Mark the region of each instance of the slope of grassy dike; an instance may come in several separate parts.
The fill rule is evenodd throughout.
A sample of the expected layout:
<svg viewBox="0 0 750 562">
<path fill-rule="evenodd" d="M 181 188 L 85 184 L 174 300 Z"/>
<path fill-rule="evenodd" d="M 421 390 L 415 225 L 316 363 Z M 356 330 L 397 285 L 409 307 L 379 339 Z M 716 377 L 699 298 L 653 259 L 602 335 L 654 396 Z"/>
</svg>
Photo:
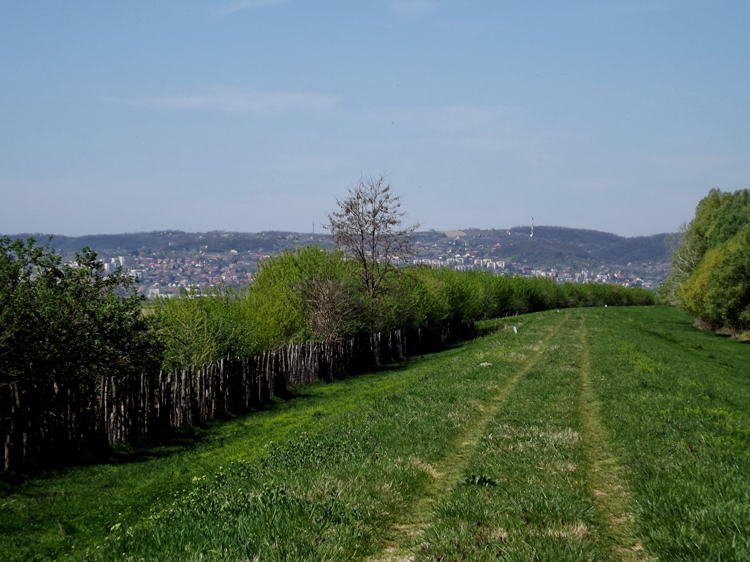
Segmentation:
<svg viewBox="0 0 750 562">
<path fill-rule="evenodd" d="M 336 434 L 350 429 L 350 417 L 365 411 L 376 411 L 384 403 L 398 404 L 414 385 L 426 387 L 435 373 L 458 361 L 463 347 L 441 353 L 413 359 L 394 369 L 325 384 L 296 387 L 294 399 L 277 402 L 266 410 L 212 425 L 177 443 L 140 452 L 111 463 L 74 468 L 29 481 L 19 486 L 5 486 L 0 497 L 0 551 L 3 559 L 58 558 L 67 555 L 83 558 L 87 548 L 115 535 L 111 530 L 137 526 L 145 516 L 160 513 L 172 506 L 176 495 L 194 488 L 193 480 L 208 478 L 232 463 L 257 463 L 293 440 L 297 444 L 320 432 L 328 431 Z M 531 315 L 522 321 L 531 324 L 542 321 Z M 462 380 L 457 372 L 451 380 Z"/>
<path fill-rule="evenodd" d="M 82 467 L 28 482 L 0 498 L 0 551 L 3 559 L 294 560 L 667 560 L 750 560 L 750 346 L 691 329 L 689 317 L 671 308 L 608 308 L 551 311 L 493 321 L 494 333 L 451 350 L 415 359 L 393 370 L 298 389 L 299 396 L 263 411 L 203 429 L 193 445 L 157 449 L 123 463 Z"/>
</svg>

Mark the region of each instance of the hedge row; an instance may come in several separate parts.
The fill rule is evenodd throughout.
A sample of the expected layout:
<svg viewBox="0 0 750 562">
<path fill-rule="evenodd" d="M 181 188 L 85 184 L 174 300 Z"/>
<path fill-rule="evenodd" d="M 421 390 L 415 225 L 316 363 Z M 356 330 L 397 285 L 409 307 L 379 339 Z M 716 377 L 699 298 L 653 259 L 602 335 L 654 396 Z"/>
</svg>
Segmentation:
<svg viewBox="0 0 750 562">
<path fill-rule="evenodd" d="M 313 246 L 273 257 L 264 264 L 251 286 L 241 291 L 216 292 L 191 298 L 165 299 L 155 302 L 154 313 L 166 350 L 163 364 L 167 368 L 203 364 L 221 357 L 253 355 L 288 343 L 349 337 L 365 332 L 384 332 L 401 328 L 409 329 L 439 325 L 449 321 L 467 322 L 494 317 L 532 312 L 555 308 L 585 306 L 654 304 L 654 297 L 649 291 L 602 284 L 557 284 L 548 279 L 499 276 L 477 271 L 466 272 L 424 267 L 409 267 L 393 271 L 375 303 L 368 302 L 361 287 L 357 264 L 339 254 Z"/>
</svg>

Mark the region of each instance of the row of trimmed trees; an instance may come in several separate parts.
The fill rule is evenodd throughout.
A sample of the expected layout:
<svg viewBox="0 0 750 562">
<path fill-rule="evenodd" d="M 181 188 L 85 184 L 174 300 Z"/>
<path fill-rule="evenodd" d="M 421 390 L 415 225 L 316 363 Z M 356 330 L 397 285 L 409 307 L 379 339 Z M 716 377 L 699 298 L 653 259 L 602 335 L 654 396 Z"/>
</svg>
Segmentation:
<svg viewBox="0 0 750 562">
<path fill-rule="evenodd" d="M 599 284 L 557 284 L 548 279 L 499 276 L 483 272 L 462 272 L 426 267 L 391 268 L 374 299 L 362 284 L 360 265 L 355 261 L 346 259 L 342 253 L 309 247 L 270 258 L 261 268 L 252 285 L 245 290 L 215 293 L 203 298 L 167 299 L 154 303 L 153 316 L 165 346 L 165 368 L 175 368 L 185 364 L 196 365 L 230 355 L 250 355 L 288 343 L 312 340 L 330 342 L 369 332 L 387 332 L 397 329 L 415 329 L 564 307 L 615 305 L 653 305 L 654 295 L 646 290 Z"/>
</svg>

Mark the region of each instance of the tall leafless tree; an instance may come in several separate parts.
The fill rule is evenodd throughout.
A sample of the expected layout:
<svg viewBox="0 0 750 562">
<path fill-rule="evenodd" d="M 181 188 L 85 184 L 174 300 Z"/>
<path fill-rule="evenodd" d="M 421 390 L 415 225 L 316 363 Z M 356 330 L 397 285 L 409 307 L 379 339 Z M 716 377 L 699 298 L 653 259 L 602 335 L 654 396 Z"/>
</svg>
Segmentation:
<svg viewBox="0 0 750 562">
<path fill-rule="evenodd" d="M 314 278 L 305 282 L 302 287 L 303 302 L 308 318 L 311 330 L 315 336 L 325 342 L 329 343 L 340 340 L 346 336 L 347 325 L 356 318 L 359 311 L 356 301 L 345 285 L 334 279 Z"/>
<path fill-rule="evenodd" d="M 684 223 L 680 228 L 678 233 L 668 235 L 665 240 L 667 250 L 671 253 L 672 269 L 671 273 L 662 283 L 659 289 L 660 297 L 669 303 L 676 306 L 680 304 L 679 288 L 690 276 L 697 267 L 705 252 L 706 248 L 704 240 L 690 231 L 690 225 Z"/>
<path fill-rule="evenodd" d="M 680 228 L 679 233 L 669 236 L 666 241 L 668 248 L 672 253 L 672 269 L 674 274 L 681 279 L 688 278 L 697 267 L 702 257 L 706 250 L 705 243 L 701 238 L 691 234 L 689 230 L 689 225 L 683 224 Z"/>
<path fill-rule="evenodd" d="M 394 194 L 383 176 L 371 178 L 362 178 L 349 190 L 346 198 L 337 201 L 339 209 L 329 215 L 326 227 L 331 233 L 337 246 L 346 254 L 358 262 L 361 267 L 361 278 L 367 300 L 371 305 L 381 295 L 388 276 L 393 273 L 396 259 L 408 256 L 411 252 L 411 235 L 419 225 L 402 226 L 403 214 L 399 197 Z"/>
</svg>

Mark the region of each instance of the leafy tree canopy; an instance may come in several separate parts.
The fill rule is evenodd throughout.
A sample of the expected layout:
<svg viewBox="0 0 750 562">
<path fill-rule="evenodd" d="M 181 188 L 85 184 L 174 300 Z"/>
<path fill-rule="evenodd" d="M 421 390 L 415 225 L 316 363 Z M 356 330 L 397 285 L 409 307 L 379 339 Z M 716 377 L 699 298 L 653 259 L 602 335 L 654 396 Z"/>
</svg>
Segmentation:
<svg viewBox="0 0 750 562">
<path fill-rule="evenodd" d="M 160 360 L 159 347 L 151 333 L 149 321 L 142 315 L 141 300 L 133 286 L 134 280 L 119 271 L 107 276 L 94 252 L 86 248 L 78 254 L 74 264 L 63 264 L 59 255 L 36 243 L 35 239 L 19 240 L 0 238 L 0 381 L 6 382 L 21 378 L 53 381 L 58 384 L 73 378 L 93 378 L 98 375 L 124 376 L 141 370 Z"/>
<path fill-rule="evenodd" d="M 679 303 L 713 329 L 727 328 L 733 331 L 750 330 L 750 190 L 741 190 L 734 192 L 723 192 L 714 188 L 697 206 L 695 217 L 686 228 L 682 241 L 673 258 L 673 273 L 666 286 Z"/>
</svg>

